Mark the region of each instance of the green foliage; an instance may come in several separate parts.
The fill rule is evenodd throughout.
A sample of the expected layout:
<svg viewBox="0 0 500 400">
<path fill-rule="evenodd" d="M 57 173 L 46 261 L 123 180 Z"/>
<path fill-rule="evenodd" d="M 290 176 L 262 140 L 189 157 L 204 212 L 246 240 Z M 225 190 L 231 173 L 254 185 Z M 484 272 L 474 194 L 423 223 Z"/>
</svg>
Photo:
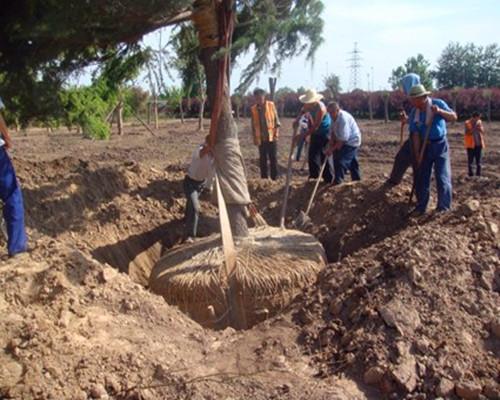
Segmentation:
<svg viewBox="0 0 500 400">
<path fill-rule="evenodd" d="M 392 71 L 392 75 L 389 79 L 389 82 L 394 90 L 399 89 L 401 80 L 407 73 L 414 73 L 420 76 L 421 82 L 429 91 L 433 89 L 432 73 L 430 69 L 430 62 L 424 58 L 423 54 L 419 54 L 415 57 L 408 58 L 404 66 L 400 66 Z"/>
<path fill-rule="evenodd" d="M 171 61 L 171 65 L 179 72 L 182 82 L 183 90 L 188 97 L 200 97 L 205 91 L 205 75 L 203 67 L 199 59 L 199 53 L 200 49 L 197 34 L 192 24 L 181 24 L 175 30 L 170 42 L 176 55 Z"/>
<path fill-rule="evenodd" d="M 333 73 L 323 78 L 323 83 L 325 86 L 330 92 L 332 97 L 334 98 L 338 97 L 336 96 L 341 92 L 340 79 L 337 75 L 333 74 Z"/>
<path fill-rule="evenodd" d="M 462 45 L 456 42 L 452 42 L 444 49 L 438 61 L 438 67 L 435 74 L 440 88 L 447 88 L 460 87 L 469 88 L 476 87 L 483 88 L 500 86 L 500 47 L 496 44 L 492 44 L 485 47 L 477 46 L 472 43 Z"/>
<path fill-rule="evenodd" d="M 169 87 L 168 87 L 164 95 L 161 96 L 161 99 L 166 100 L 168 109 L 172 111 L 177 110 L 179 107 L 183 99 L 186 97 L 184 92 L 182 88 L 173 86 Z"/>
<path fill-rule="evenodd" d="M 241 83 L 235 91 L 245 93 L 257 75 L 265 69 L 269 69 L 273 74 L 279 70 L 284 60 L 291 58 L 307 51 L 307 59 L 312 61 L 316 51 L 323 41 L 322 34 L 324 22 L 321 17 L 324 7 L 323 2 L 319 0 L 294 0 L 280 1 L 258 0 L 237 1 L 237 15 L 238 20 L 235 28 L 233 44 L 231 54 L 233 62 L 242 54 L 246 53 L 251 49 L 256 50 L 251 63 L 243 70 Z M 274 60 L 270 62 L 273 54 Z"/>
<path fill-rule="evenodd" d="M 83 135 L 90 138 L 101 139 L 107 139 L 110 135 L 110 130 L 109 125 L 104 121 L 111 108 L 108 101 L 104 100 L 107 93 L 107 87 L 101 82 L 99 83 L 85 87 L 72 87 L 61 91 L 60 96 L 61 102 L 65 111 L 65 115 L 64 120 L 67 127 L 79 126 L 82 130 Z"/>
</svg>

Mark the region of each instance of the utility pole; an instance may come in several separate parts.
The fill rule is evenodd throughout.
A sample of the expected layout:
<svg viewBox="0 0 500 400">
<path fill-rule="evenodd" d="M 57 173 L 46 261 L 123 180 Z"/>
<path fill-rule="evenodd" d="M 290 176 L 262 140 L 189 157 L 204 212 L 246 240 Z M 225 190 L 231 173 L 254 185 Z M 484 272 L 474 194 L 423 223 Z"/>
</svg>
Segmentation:
<svg viewBox="0 0 500 400">
<path fill-rule="evenodd" d="M 350 63 L 349 66 L 351 72 L 350 81 L 350 89 L 353 90 L 359 88 L 359 72 L 361 68 L 361 52 L 358 48 L 358 44 L 359 43 L 355 42 L 353 51 L 349 53 L 351 57 L 347 61 Z"/>
</svg>

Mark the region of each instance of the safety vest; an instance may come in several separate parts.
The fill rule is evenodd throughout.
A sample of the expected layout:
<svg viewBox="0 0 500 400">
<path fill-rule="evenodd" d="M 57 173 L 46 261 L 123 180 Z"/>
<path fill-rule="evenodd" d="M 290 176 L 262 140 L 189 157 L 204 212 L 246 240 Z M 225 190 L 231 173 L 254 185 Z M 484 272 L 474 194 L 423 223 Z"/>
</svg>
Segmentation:
<svg viewBox="0 0 500 400">
<path fill-rule="evenodd" d="M 277 135 L 274 135 L 277 133 L 276 128 L 277 113 L 275 105 L 272 101 L 266 101 L 264 105 L 265 114 L 265 118 L 268 132 L 269 141 L 272 142 Z M 253 106 L 252 105 L 251 110 L 255 142 L 258 145 L 260 145 L 262 140 L 260 120 L 259 116 L 259 112 L 257 104 Z"/>
<path fill-rule="evenodd" d="M 470 148 L 471 149 L 476 147 L 476 144 L 474 138 L 474 126 L 475 128 L 474 122 L 471 118 L 465 122 L 465 127 L 464 144 L 466 149 Z M 485 146 L 483 134 L 479 129 L 478 132 L 480 137 L 481 145 L 482 148 L 485 148 Z M 481 127 L 482 123 L 479 119 L 477 122 L 477 128 Z"/>
</svg>

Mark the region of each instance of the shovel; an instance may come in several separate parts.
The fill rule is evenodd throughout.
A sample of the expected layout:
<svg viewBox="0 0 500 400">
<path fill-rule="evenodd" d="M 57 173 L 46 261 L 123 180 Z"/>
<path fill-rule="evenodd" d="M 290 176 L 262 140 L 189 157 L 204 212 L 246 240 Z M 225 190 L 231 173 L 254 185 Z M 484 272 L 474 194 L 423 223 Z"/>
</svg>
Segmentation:
<svg viewBox="0 0 500 400">
<path fill-rule="evenodd" d="M 298 129 L 298 125 L 294 130 L 289 154 L 288 159 L 287 169 L 286 182 L 285 186 L 283 203 L 281 212 L 280 221 L 280 228 L 285 230 L 285 219 L 288 200 L 290 186 L 293 157 L 293 152 L 295 145 L 295 138 L 297 135 Z"/>
<path fill-rule="evenodd" d="M 317 179 L 307 207 L 305 212 L 301 211 L 297 217 L 294 221 L 293 225 L 299 229 L 303 229 L 312 223 L 310 217 L 308 216 L 312 206 L 320 181 L 322 178 L 324 170 L 328 161 L 328 157 L 326 157 L 321 167 L 320 173 Z"/>
</svg>

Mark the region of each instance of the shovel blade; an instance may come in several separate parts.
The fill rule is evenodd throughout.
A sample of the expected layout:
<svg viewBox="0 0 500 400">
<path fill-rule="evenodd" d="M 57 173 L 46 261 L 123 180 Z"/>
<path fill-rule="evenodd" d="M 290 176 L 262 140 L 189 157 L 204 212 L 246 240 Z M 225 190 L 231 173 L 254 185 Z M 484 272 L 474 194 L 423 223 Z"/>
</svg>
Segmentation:
<svg viewBox="0 0 500 400">
<path fill-rule="evenodd" d="M 305 212 L 301 211 L 297 217 L 294 221 L 294 225 L 296 228 L 303 229 L 307 227 L 312 224 L 312 222 L 308 215 Z"/>
</svg>

